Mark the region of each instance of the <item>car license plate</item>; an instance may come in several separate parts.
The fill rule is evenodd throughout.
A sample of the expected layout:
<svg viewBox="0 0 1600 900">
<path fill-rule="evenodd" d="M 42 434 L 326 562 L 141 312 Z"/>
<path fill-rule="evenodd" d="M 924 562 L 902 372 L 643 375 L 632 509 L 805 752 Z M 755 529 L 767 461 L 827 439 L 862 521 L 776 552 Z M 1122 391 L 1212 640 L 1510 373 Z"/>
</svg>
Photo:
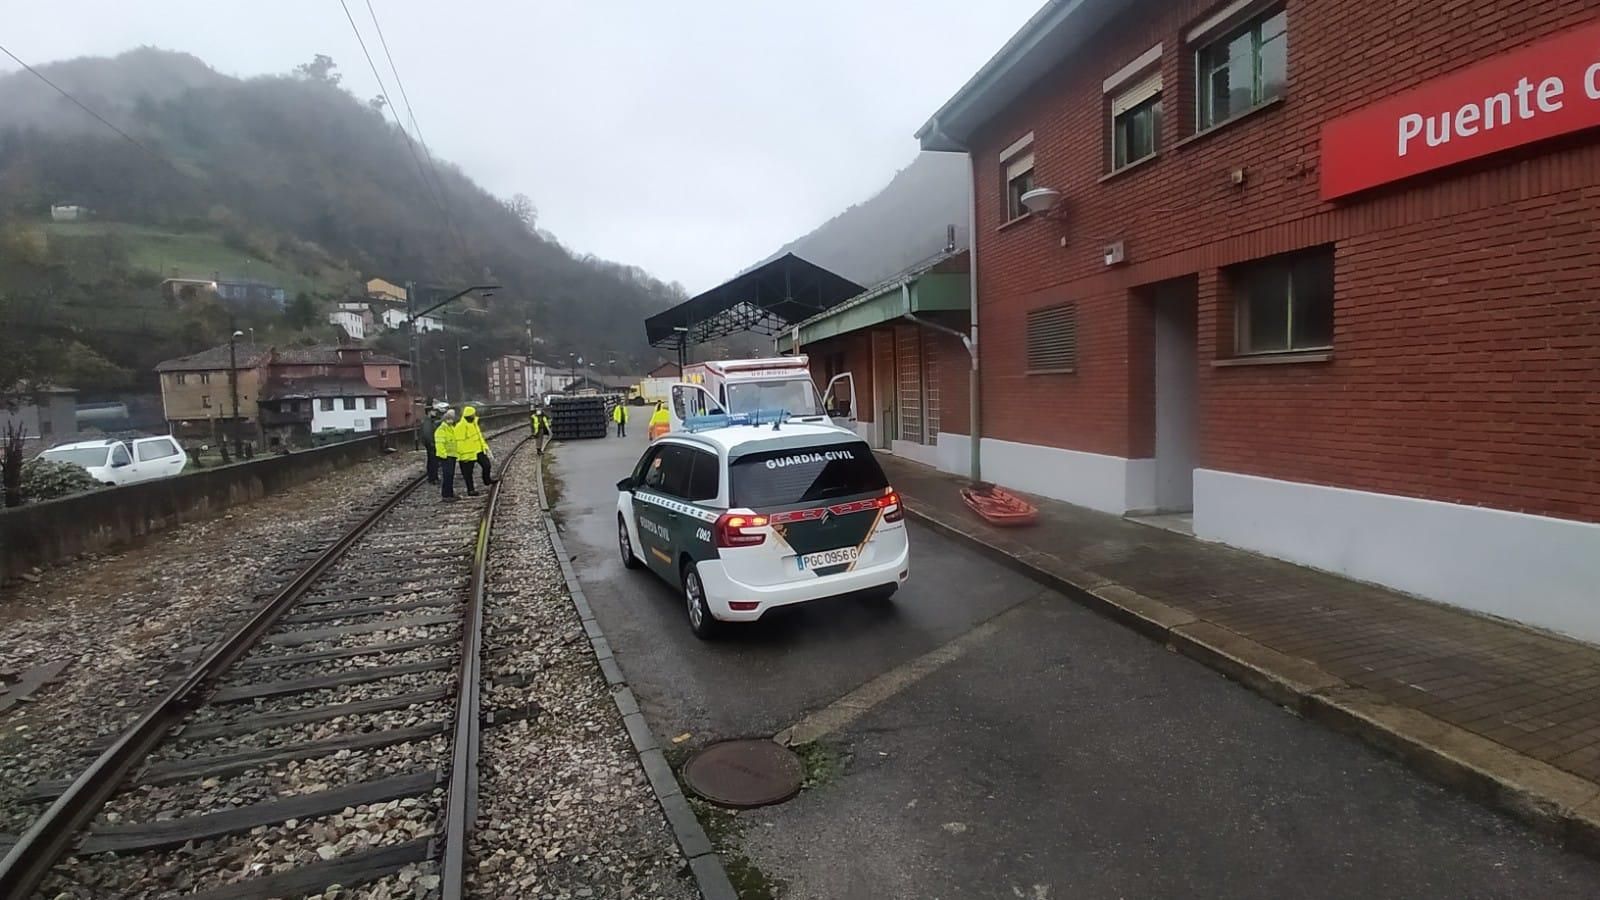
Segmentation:
<svg viewBox="0 0 1600 900">
<path fill-rule="evenodd" d="M 823 568 L 852 562 L 856 560 L 859 554 L 859 549 L 855 547 L 847 547 L 832 550 L 798 556 L 796 558 L 799 570 L 805 570 Z"/>
</svg>

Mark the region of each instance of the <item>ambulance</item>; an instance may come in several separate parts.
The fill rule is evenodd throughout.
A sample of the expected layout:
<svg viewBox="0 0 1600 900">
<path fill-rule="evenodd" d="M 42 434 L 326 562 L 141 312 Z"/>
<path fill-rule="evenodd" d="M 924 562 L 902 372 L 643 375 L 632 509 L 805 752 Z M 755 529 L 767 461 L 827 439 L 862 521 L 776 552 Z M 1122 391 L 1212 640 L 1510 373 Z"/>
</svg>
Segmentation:
<svg viewBox="0 0 1600 900">
<path fill-rule="evenodd" d="M 854 378 L 847 372 L 835 376 L 820 394 L 812 379 L 807 355 L 782 357 L 712 361 L 689 364 L 684 367 L 682 381 L 672 386 L 668 408 L 673 432 L 684 431 L 686 422 L 706 415 L 721 414 L 737 416 L 782 411 L 786 421 L 815 424 L 831 424 L 854 430 L 856 423 Z"/>
</svg>

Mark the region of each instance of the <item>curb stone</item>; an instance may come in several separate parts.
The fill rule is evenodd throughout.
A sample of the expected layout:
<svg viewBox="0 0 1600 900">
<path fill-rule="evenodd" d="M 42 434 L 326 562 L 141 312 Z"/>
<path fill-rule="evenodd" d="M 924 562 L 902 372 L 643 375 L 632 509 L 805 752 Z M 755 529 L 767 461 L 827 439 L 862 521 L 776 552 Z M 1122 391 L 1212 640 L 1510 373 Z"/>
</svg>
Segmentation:
<svg viewBox="0 0 1600 900">
<path fill-rule="evenodd" d="M 944 516 L 921 509 L 915 496 L 903 493 L 907 513 L 932 529 L 968 545 L 1012 569 L 1226 676 L 1301 716 L 1350 735 L 1401 759 L 1419 774 L 1522 821 L 1573 850 L 1600 857 L 1600 785 L 1521 754 L 1505 746 L 1351 684 L 1304 659 L 1288 655 L 1187 612 L 1153 600 L 1115 582 L 1067 567 L 1065 575 L 1046 570 L 1035 553 L 1014 554 Z"/>
<path fill-rule="evenodd" d="M 545 498 L 542 456 L 536 469 L 539 502 L 543 520 L 556 555 L 570 596 L 622 719 L 632 746 L 660 807 L 686 860 L 703 900 L 738 900 L 738 896 L 707 834 L 685 799 L 676 778 L 641 713 L 636 698 L 611 653 L 610 647 L 584 595 Z"/>
</svg>

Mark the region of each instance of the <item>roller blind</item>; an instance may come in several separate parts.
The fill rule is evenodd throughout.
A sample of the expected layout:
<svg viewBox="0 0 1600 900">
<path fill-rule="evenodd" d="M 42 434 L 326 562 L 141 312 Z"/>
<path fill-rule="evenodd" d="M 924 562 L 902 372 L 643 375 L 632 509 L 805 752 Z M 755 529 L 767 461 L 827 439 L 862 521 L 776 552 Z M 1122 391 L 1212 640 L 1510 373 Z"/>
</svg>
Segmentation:
<svg viewBox="0 0 1600 900">
<path fill-rule="evenodd" d="M 1112 115 L 1116 116 L 1136 107 L 1160 93 L 1162 86 L 1161 73 L 1155 73 L 1116 96 L 1112 104 Z"/>
</svg>

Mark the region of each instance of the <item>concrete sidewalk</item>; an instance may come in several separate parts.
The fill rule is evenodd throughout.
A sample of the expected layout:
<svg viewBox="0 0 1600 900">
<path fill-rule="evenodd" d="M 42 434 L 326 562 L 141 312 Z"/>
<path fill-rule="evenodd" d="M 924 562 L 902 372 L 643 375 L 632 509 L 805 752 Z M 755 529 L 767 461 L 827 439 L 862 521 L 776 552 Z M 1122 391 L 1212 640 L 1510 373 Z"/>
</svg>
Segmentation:
<svg viewBox="0 0 1600 900">
<path fill-rule="evenodd" d="M 1580 849 L 1600 853 L 1600 648 L 1470 614 L 1353 581 L 1050 500 L 1029 497 L 1041 509 L 1038 525 L 1017 529 L 993 528 L 967 508 L 957 492 L 965 481 L 915 463 L 883 455 L 883 466 L 915 517 L 971 543 L 1032 576 L 1251 687 L 1283 705 L 1396 753 L 1424 774 L 1501 808 Z"/>
</svg>

